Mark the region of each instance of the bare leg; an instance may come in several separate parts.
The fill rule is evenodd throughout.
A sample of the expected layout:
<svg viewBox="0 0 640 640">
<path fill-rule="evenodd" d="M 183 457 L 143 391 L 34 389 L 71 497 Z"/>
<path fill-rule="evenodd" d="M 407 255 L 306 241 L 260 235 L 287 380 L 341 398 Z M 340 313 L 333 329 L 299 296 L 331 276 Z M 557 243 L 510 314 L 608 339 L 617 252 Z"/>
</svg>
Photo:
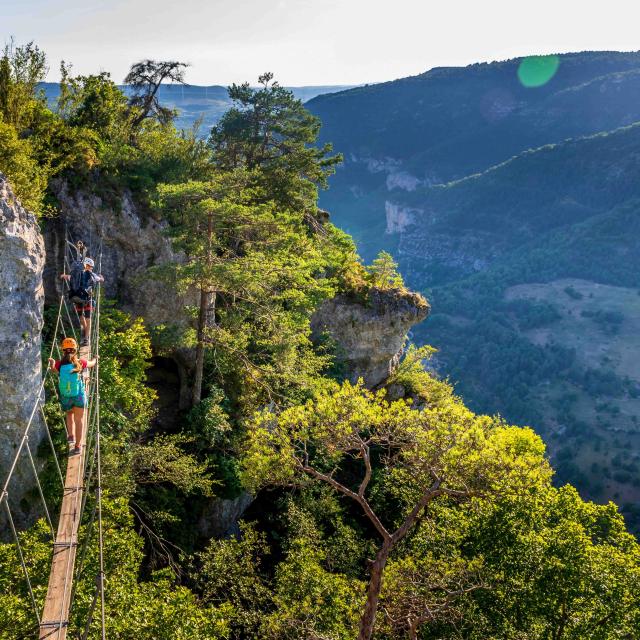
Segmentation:
<svg viewBox="0 0 640 640">
<path fill-rule="evenodd" d="M 81 407 L 73 407 L 73 413 L 75 424 L 75 437 L 76 447 L 79 447 L 81 443 L 84 426 L 84 419 L 85 409 Z"/>
<path fill-rule="evenodd" d="M 89 322 L 87 318 L 86 318 L 84 314 L 80 315 L 80 323 L 82 331 L 81 338 L 88 338 L 88 326 Z"/>
<path fill-rule="evenodd" d="M 74 437 L 74 417 L 73 410 L 69 410 L 71 411 L 66 412 L 65 417 L 66 426 L 68 437 Z"/>
</svg>

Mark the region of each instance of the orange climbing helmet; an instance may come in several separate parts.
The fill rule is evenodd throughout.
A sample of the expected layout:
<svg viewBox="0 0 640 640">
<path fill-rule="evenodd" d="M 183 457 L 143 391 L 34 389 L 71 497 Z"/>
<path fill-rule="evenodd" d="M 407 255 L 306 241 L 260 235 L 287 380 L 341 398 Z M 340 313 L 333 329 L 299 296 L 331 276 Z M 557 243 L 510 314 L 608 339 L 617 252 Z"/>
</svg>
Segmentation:
<svg viewBox="0 0 640 640">
<path fill-rule="evenodd" d="M 77 349 L 78 348 L 76 340 L 73 338 L 66 338 L 62 340 L 61 346 L 62 350 L 71 349 Z"/>
</svg>

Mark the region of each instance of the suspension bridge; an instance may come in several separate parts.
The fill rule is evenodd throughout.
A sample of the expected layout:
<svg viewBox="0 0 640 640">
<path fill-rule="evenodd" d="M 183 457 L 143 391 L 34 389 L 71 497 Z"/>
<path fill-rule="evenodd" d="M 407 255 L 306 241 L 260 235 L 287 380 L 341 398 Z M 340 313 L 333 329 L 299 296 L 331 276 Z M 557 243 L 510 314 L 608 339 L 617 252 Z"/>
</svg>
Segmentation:
<svg viewBox="0 0 640 640">
<path fill-rule="evenodd" d="M 96 289 L 96 301 L 87 341 L 79 349 L 79 357 L 88 361 L 96 357 L 96 366 L 83 372 L 87 401 L 85 412 L 85 423 L 80 442 L 80 454 L 65 455 L 60 444 L 56 445 L 44 408 L 45 397 L 57 397 L 58 391 L 49 366 L 44 373 L 31 412 L 0 494 L 0 504 L 4 509 L 33 610 L 34 628 L 16 630 L 20 638 L 36 637 L 40 639 L 65 640 L 69 632 L 76 585 L 88 567 L 87 553 L 89 544 L 98 544 L 98 566 L 93 597 L 84 621 L 75 621 L 73 638 L 80 640 L 95 637 L 98 630 L 102 640 L 106 640 L 105 607 L 104 554 L 102 514 L 102 482 L 100 428 L 100 373 L 99 369 L 100 323 L 100 284 Z M 17 529 L 10 499 L 15 471 L 22 464 L 28 465 L 33 473 L 51 538 L 51 561 L 49 579 L 44 604 L 38 603 L 34 590 L 34 578 L 28 570 L 29 561 Z M 32 446 L 34 425 L 38 418 L 42 419 L 51 453 L 51 460 L 60 484 L 61 501 L 58 514 L 57 529 L 53 529 L 55 512 L 48 505 L 41 477 L 42 471 Z M 62 357 L 59 345 L 63 337 L 73 337 L 81 344 L 76 328 L 80 325 L 78 314 L 63 290 L 60 298 L 48 357 Z M 69 268 L 69 247 L 65 249 L 65 271 Z M 73 246 L 67 235 L 67 244 Z"/>
</svg>

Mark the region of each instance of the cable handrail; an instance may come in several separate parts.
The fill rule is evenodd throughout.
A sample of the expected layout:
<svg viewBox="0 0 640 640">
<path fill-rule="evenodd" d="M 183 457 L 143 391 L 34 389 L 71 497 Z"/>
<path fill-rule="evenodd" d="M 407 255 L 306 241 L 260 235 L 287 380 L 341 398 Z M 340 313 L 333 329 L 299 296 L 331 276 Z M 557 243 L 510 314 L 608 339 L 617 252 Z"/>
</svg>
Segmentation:
<svg viewBox="0 0 640 640">
<path fill-rule="evenodd" d="M 47 378 L 50 372 L 48 366 L 42 379 L 30 417 L 26 426 L 19 446 L 2 489 L 2 493 L 0 496 L 0 505 L 7 495 L 7 491 L 18 461 L 19 457 L 32 424 L 37 409 L 40 405 L 42 393 L 44 389 Z M 57 335 L 60 322 L 63 299 L 63 296 L 61 296 L 56 323 L 53 336 L 51 349 L 49 353 L 49 359 L 52 357 L 54 346 L 56 342 Z"/>
<path fill-rule="evenodd" d="M 72 555 L 68 553 L 64 577 L 64 584 L 62 597 L 60 601 L 60 606 L 58 618 L 59 624 L 62 625 L 67 595 L 71 589 L 69 597 L 69 608 L 75 591 L 73 583 L 72 559 Z M 86 410 L 87 418 L 85 422 L 85 451 L 86 453 L 86 444 L 90 423 L 91 411 L 93 404 L 94 391 L 97 384 L 98 376 L 98 365 L 96 361 L 95 373 L 90 370 L 88 384 L 88 396 L 89 402 Z M 74 496 L 75 504 L 74 511 L 79 514 L 77 519 L 78 523 L 82 520 L 86 500 L 82 499 L 78 509 L 79 492 L 76 491 Z M 75 480 L 75 485 L 77 488 L 85 477 L 87 457 L 85 453 L 84 460 L 84 465 L 78 467 L 77 474 Z M 96 309 L 95 320 L 91 327 L 91 334 L 87 337 L 91 338 L 94 331 L 97 339 L 97 330 L 95 330 L 99 323 L 98 309 Z M 98 300 L 101 287 L 97 286 Z"/>
<path fill-rule="evenodd" d="M 96 286 L 97 298 L 93 322 L 89 326 L 85 336 L 91 345 L 96 364 L 88 373 L 87 388 L 88 399 L 85 416 L 84 453 L 75 473 L 75 480 L 68 479 L 77 488 L 87 488 L 87 493 L 76 490 L 71 505 L 75 523 L 71 539 L 62 541 L 56 540 L 53 521 L 29 439 L 38 408 L 55 463 L 56 471 L 64 493 L 67 489 L 51 431 L 44 408 L 46 382 L 51 379 L 51 366 L 47 366 L 43 374 L 28 421 L 23 431 L 0 493 L 0 508 L 4 504 L 17 551 L 17 557 L 20 563 L 40 632 L 52 628 L 47 634 L 59 632 L 67 627 L 69 613 L 75 590 L 73 565 L 75 552 L 67 554 L 60 613 L 55 620 L 43 620 L 40 615 L 20 538 L 11 509 L 9 490 L 22 454 L 26 451 L 43 506 L 45 519 L 52 536 L 54 545 L 77 545 L 77 532 L 84 515 L 89 485 L 94 471 L 96 475 L 96 501 L 85 533 L 86 537 L 78 571 L 78 578 L 83 568 L 88 544 L 93 536 L 94 522 L 98 524 L 99 569 L 96 579 L 96 590 L 90 612 L 84 626 L 84 638 L 89 631 L 96 606 L 100 603 L 101 634 L 102 640 L 106 640 L 104 548 L 102 513 L 102 480 L 100 426 L 99 335 L 100 321 L 100 287 L 99 282 Z M 67 336 L 67 323 L 73 336 L 77 340 L 75 328 L 66 298 L 67 291 L 62 287 L 47 363 L 51 359 L 55 349 L 60 358 L 59 335 L 63 331 Z M 100 244 L 100 268 L 102 261 L 102 238 Z M 54 391 L 59 400 L 58 390 L 53 383 Z M 80 320 L 75 304 L 76 319 Z M 71 244 L 66 233 L 66 243 Z M 69 601 L 65 611 L 67 596 Z M 67 260 L 65 250 L 65 265 Z"/>
</svg>

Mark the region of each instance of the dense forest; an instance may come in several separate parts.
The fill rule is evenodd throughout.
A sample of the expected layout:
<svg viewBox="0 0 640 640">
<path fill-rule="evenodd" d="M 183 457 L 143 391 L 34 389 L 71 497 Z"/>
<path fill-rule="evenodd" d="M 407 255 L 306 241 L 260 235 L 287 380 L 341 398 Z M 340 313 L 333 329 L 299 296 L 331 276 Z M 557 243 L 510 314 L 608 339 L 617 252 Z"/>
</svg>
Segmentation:
<svg viewBox="0 0 640 640">
<path fill-rule="evenodd" d="M 429 372 L 430 348 L 408 348 L 386 383 L 372 389 L 347 379 L 336 344 L 312 340 L 310 319 L 322 302 L 339 294 L 365 305 L 376 290 L 403 291 L 404 285 L 389 254 L 382 254 L 368 266 L 359 258 L 353 240 L 329 222 L 317 202 L 340 158 L 328 144 L 317 145 L 321 121 L 266 73 L 255 88 L 248 83 L 228 88 L 233 105 L 207 134 L 175 128 L 176 113 L 156 99 L 159 84 L 183 79 L 182 63 L 146 61 L 133 65 L 126 82 L 135 89 L 126 96 L 106 73 L 77 77 L 63 64 L 60 96 L 53 109 L 37 87 L 47 72 L 46 56 L 36 45 L 8 46 L 0 60 L 0 170 L 10 178 L 18 198 L 45 223 L 59 215 L 55 184 L 100 195 L 105 201 L 126 190 L 151 220 L 161 221 L 177 257 L 145 275 L 164 283 L 168 296 L 185 295 L 188 301 L 176 326 L 151 326 L 123 311 L 119 300 L 102 300 L 100 388 L 103 441 L 107 635 L 111 639 L 239 638 L 340 640 L 377 638 L 567 640 L 636 638 L 640 633 L 640 547 L 615 506 L 585 502 L 571 485 L 555 486 L 544 443 L 535 432 L 468 409 L 449 384 Z M 188 405 L 164 430 L 154 418 L 156 393 L 146 381 L 153 354 L 187 353 L 194 371 Z M 31 634 L 31 603 L 14 544 L 0 543 L 0 639 L 15 640 Z M 197 515 L 211 498 L 234 498 L 246 492 L 255 498 L 234 535 L 208 538 L 198 533 Z M 44 599 L 51 551 L 44 518 L 19 535 L 38 604 Z M 70 633 L 80 634 L 91 603 L 98 557 L 90 550 L 76 584 Z M 57 401 L 51 392 L 45 410 L 52 423 L 62 424 Z M 54 332 L 51 309 L 43 333 L 43 353 Z M 532 322 L 553 312 L 542 305 L 529 313 Z M 53 481 L 44 487 L 53 503 L 58 499 Z M 55 434 L 60 450 L 66 447 L 63 427 Z M 595 320 L 615 326 L 615 317 Z"/>
<path fill-rule="evenodd" d="M 345 157 L 328 191 L 321 194 L 320 203 L 333 212 L 334 221 L 356 238 L 360 254 L 367 258 L 384 248 L 397 259 L 407 284 L 429 297 L 433 311 L 430 321 L 416 327 L 411 337 L 418 344 L 430 344 L 440 351 L 432 363 L 475 411 L 499 413 L 512 423 L 531 426 L 544 437 L 560 483 L 571 481 L 583 496 L 605 503 L 611 499 L 620 504 L 633 531 L 640 531 L 640 482 L 638 478 L 640 369 L 631 362 L 637 362 L 640 317 L 637 302 L 639 245 L 637 176 L 640 141 L 640 56 L 637 52 L 589 51 L 553 56 L 534 56 L 457 68 L 436 68 L 416 76 L 314 98 L 306 106 L 323 120 L 321 139 L 332 140 Z"/>
</svg>

